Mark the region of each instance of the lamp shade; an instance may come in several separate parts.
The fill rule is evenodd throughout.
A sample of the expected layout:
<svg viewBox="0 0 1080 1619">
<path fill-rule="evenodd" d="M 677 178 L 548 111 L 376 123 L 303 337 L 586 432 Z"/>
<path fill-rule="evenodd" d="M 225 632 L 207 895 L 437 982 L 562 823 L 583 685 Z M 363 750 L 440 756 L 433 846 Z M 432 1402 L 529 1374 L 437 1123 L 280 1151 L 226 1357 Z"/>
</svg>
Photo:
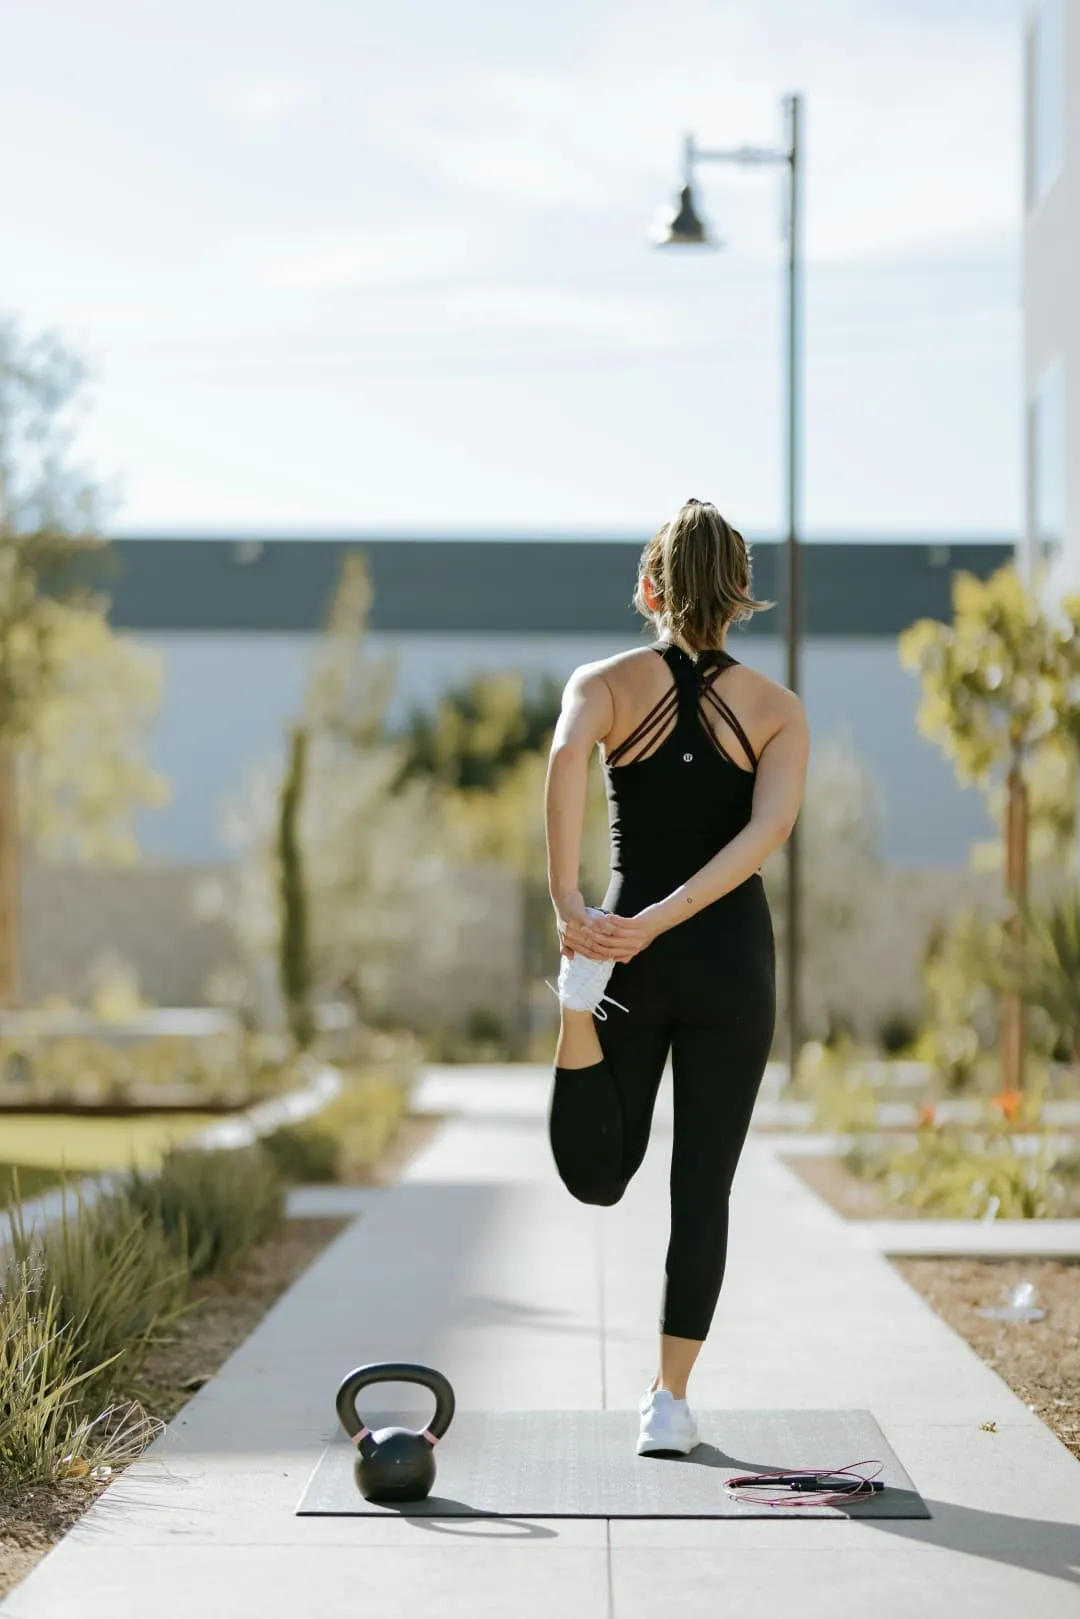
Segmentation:
<svg viewBox="0 0 1080 1619">
<path fill-rule="evenodd" d="M 663 214 L 653 236 L 654 243 L 659 246 L 718 246 L 697 210 L 692 187 L 688 182 L 680 191 L 677 205 L 672 212 Z"/>
</svg>

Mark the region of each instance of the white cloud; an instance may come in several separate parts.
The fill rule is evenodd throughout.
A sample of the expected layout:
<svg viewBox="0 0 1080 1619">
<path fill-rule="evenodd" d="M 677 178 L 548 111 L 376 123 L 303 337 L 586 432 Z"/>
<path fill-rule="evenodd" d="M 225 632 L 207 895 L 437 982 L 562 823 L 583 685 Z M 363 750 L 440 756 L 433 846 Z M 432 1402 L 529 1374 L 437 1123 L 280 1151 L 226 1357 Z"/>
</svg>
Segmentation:
<svg viewBox="0 0 1080 1619">
<path fill-rule="evenodd" d="M 265 288 L 288 293 L 331 294 L 364 288 L 389 287 L 434 280 L 463 267 L 469 261 L 462 233 L 443 225 L 391 225 L 282 235 L 245 235 L 233 240 L 228 255 L 238 274 Z"/>
<path fill-rule="evenodd" d="M 227 111 L 239 121 L 257 127 L 277 126 L 295 113 L 313 104 L 317 98 L 314 84 L 299 78 L 269 75 L 238 80 L 224 87 L 221 92 L 221 99 Z"/>
<path fill-rule="evenodd" d="M 456 327 L 467 327 L 476 332 L 512 331 L 523 337 L 587 337 L 617 346 L 662 347 L 679 335 L 670 312 L 645 298 L 597 293 L 565 287 L 514 284 L 475 288 L 455 294 L 444 307 Z"/>
<path fill-rule="evenodd" d="M 1019 203 L 1019 31 L 1004 23 L 948 13 L 918 16 L 852 0 L 821 7 L 718 5 L 702 0 L 669 0 L 663 11 L 642 0 L 623 9 L 589 56 L 562 70 L 489 67 L 449 79 L 418 78 L 377 107 L 386 139 L 464 197 L 495 198 L 510 211 L 646 209 L 677 183 L 681 134 L 691 127 L 706 146 L 780 141 L 779 96 L 790 88 L 805 92 L 809 244 L 821 259 L 863 259 L 1015 230 Z M 703 191 L 751 246 L 774 242 L 778 231 L 777 179 L 714 169 L 701 175 Z"/>
</svg>

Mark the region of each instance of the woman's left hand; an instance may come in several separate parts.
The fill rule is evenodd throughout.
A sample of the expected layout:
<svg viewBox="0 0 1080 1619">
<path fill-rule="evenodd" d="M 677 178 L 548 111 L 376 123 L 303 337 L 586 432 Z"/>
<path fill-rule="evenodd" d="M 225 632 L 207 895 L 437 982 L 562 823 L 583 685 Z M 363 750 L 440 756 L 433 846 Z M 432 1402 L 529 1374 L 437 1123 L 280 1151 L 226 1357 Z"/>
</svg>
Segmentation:
<svg viewBox="0 0 1080 1619">
<path fill-rule="evenodd" d="M 659 906 L 650 906 L 630 918 L 609 914 L 593 921 L 590 926 L 590 932 L 605 957 L 622 962 L 628 961 L 645 949 L 666 929 Z"/>
</svg>

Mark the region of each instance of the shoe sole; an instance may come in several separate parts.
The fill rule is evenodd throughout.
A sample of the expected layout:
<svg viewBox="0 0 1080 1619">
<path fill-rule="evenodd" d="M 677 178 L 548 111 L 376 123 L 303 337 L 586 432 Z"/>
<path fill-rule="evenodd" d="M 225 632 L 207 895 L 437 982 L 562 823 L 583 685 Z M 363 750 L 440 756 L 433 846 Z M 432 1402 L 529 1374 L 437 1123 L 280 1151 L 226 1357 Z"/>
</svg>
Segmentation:
<svg viewBox="0 0 1080 1619">
<path fill-rule="evenodd" d="M 682 1442 L 674 1442 L 670 1440 L 651 1440 L 641 1437 L 637 1443 L 637 1455 L 642 1456 L 662 1456 L 672 1457 L 689 1455 L 700 1443 L 700 1438 Z"/>
</svg>

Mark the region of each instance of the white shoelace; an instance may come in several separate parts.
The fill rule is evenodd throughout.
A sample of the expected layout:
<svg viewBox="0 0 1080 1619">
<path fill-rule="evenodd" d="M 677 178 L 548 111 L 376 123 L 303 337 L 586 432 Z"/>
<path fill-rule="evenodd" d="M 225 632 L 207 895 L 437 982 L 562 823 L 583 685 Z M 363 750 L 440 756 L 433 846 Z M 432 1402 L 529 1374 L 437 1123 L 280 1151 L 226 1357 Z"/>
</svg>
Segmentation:
<svg viewBox="0 0 1080 1619">
<path fill-rule="evenodd" d="M 605 1003 L 627 1013 L 630 1010 L 607 994 L 605 990 L 597 999 L 595 1005 L 572 1009 L 592 1012 L 592 1015 L 601 1021 L 607 1021 L 608 1014 L 605 1008 Z M 547 985 L 559 1000 L 561 1005 L 566 1005 L 557 985 L 545 980 Z M 596 967 L 603 967 L 607 963 L 597 962 Z"/>
</svg>

